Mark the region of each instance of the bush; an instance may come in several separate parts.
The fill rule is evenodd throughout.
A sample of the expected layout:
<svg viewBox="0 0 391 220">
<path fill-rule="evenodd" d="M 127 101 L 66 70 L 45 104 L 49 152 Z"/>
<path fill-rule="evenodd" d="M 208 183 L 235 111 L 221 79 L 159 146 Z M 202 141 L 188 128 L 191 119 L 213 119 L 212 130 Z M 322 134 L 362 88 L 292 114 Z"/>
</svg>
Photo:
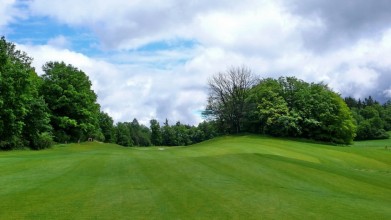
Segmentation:
<svg viewBox="0 0 391 220">
<path fill-rule="evenodd" d="M 14 136 L 9 139 L 10 140 L 4 141 L 0 141 L 0 150 L 9 150 L 24 149 L 26 146 L 24 142 L 23 142 L 21 138 Z"/>
<path fill-rule="evenodd" d="M 35 140 L 32 146 L 30 147 L 35 150 L 39 150 L 49 148 L 53 145 L 53 137 L 51 133 L 47 132 L 42 132 L 44 133 L 39 134 L 37 138 Z"/>
</svg>

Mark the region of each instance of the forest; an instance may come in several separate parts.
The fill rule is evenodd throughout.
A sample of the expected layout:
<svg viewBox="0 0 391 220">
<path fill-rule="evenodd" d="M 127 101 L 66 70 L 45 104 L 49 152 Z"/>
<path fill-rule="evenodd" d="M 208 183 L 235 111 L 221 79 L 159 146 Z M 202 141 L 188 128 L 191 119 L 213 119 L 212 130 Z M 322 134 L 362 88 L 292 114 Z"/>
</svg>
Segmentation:
<svg viewBox="0 0 391 220">
<path fill-rule="evenodd" d="M 213 75 L 208 82 L 209 95 L 203 115 L 206 120 L 196 126 L 183 124 L 179 121 L 171 125 L 167 118 L 162 125 L 155 119 L 151 119 L 149 127 L 139 123 L 136 118 L 130 122 L 115 122 L 111 116 L 102 111 L 88 76 L 80 69 L 64 62 L 48 62 L 42 67 L 44 74 L 39 77 L 32 65 L 32 58 L 22 51 L 17 50 L 14 44 L 2 37 L 0 41 L 0 150 L 6 150 L 30 148 L 36 150 L 47 148 L 56 143 L 84 142 L 91 138 L 98 141 L 118 144 L 124 146 L 180 146 L 193 144 L 225 134 L 252 133 L 283 137 L 303 138 L 338 144 L 350 144 L 355 140 L 384 139 L 389 138 L 387 131 L 391 131 L 391 101 L 380 103 L 370 96 L 362 100 L 349 97 L 343 98 L 323 83 L 309 83 L 293 77 L 267 78 L 261 79 L 256 76 L 246 67 L 233 67 L 224 72 Z"/>
</svg>

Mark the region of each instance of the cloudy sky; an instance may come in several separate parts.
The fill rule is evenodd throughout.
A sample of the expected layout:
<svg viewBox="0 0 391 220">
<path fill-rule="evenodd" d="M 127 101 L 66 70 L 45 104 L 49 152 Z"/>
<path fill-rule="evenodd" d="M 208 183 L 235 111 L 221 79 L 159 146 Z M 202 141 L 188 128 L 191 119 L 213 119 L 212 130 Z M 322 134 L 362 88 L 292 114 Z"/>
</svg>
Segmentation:
<svg viewBox="0 0 391 220">
<path fill-rule="evenodd" d="M 41 66 L 48 61 L 64 61 L 81 69 L 89 76 L 103 110 L 108 113 L 117 121 L 130 121 L 134 118 L 147 125 L 150 119 L 156 118 L 162 122 L 166 117 L 172 122 L 180 121 L 184 123 L 196 124 L 202 120 L 200 114 L 206 103 L 208 77 L 232 66 L 246 66 L 261 77 L 295 76 L 309 82 L 325 82 L 335 91 L 345 96 L 363 97 L 371 95 L 380 100 L 391 99 L 391 1 L 387 0 L 320 0 L 316 1 L 310 0 L 190 0 L 93 0 L 89 1 L 69 0 L 0 0 L 0 33 L 34 58 L 34 65 L 38 73 L 42 74 Z"/>
</svg>

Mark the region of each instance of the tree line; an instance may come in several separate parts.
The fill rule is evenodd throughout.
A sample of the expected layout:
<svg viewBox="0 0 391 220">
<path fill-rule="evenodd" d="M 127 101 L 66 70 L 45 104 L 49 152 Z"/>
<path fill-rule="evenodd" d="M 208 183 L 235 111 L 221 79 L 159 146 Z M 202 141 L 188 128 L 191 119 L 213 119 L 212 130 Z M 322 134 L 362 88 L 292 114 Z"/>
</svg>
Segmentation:
<svg viewBox="0 0 391 220">
<path fill-rule="evenodd" d="M 391 102 L 390 100 L 383 104 L 381 104 L 370 96 L 363 100 L 350 97 L 345 98 L 345 101 L 351 110 L 354 118 L 357 124 L 357 133 L 356 140 L 381 139 L 385 139 L 389 138 L 389 134 L 386 132 L 391 130 Z"/>
<path fill-rule="evenodd" d="M 287 77 L 259 79 L 247 67 L 234 67 L 211 77 L 208 83 L 209 94 L 203 116 L 207 120 L 196 126 L 186 125 L 178 122 L 170 126 L 167 119 L 162 125 L 155 119 L 150 120 L 149 127 L 141 124 L 135 119 L 131 122 L 119 122 L 115 124 L 111 116 L 102 111 L 88 76 L 81 70 L 63 62 L 47 62 L 43 67 L 44 74 L 39 76 L 31 65 L 32 59 L 24 52 L 17 50 L 14 44 L 6 41 L 3 36 L 0 40 L 0 150 L 8 150 L 21 148 L 42 149 L 50 147 L 54 143 L 64 143 L 85 141 L 91 138 L 100 141 L 127 146 L 174 146 L 194 144 L 220 135 L 247 132 L 285 137 L 297 137 L 348 145 L 354 140 L 388 138 L 387 131 L 391 130 L 391 100 L 383 105 L 369 97 L 362 101 L 349 97 L 344 99 L 323 83 L 308 83 L 293 77 Z"/>
<path fill-rule="evenodd" d="M 113 143 L 127 147 L 138 146 L 185 146 L 201 142 L 218 136 L 213 122 L 208 122 L 204 121 L 196 126 L 181 124 L 179 121 L 173 125 L 169 124 L 167 118 L 162 127 L 156 119 L 150 120 L 150 127 L 140 124 L 136 118 L 131 122 L 119 122 L 114 125 L 111 117 L 107 113 L 101 112 L 100 120 L 101 128 L 103 135 L 103 140 L 108 143 Z"/>
<path fill-rule="evenodd" d="M 208 119 L 216 122 L 217 132 L 231 134 L 243 132 L 248 132 L 283 137 L 298 137 L 339 144 L 350 144 L 355 140 L 363 140 L 385 138 L 389 137 L 386 131 L 391 131 L 391 101 L 381 105 L 370 97 L 362 102 L 349 97 L 344 99 L 337 93 L 331 90 L 325 83 L 308 83 L 293 77 L 281 77 L 277 79 L 269 78 L 259 79 L 252 74 L 251 70 L 245 67 L 232 67 L 225 72 L 214 75 L 209 81 L 209 94 L 207 106 L 203 114 Z"/>
<path fill-rule="evenodd" d="M 49 148 L 53 143 L 64 143 L 85 141 L 91 138 L 95 140 L 118 144 L 125 146 L 142 146 L 161 145 L 172 146 L 193 144 L 216 136 L 213 122 L 204 122 L 196 126 L 184 125 L 178 122 L 174 125 L 169 125 L 167 119 L 162 127 L 157 120 L 152 119 L 150 128 L 138 123 L 137 118 L 130 122 L 121 122 L 114 124 L 114 120 L 106 113 L 102 111 L 97 101 L 97 96 L 93 90 L 91 82 L 86 74 L 74 66 L 60 62 L 47 62 L 43 67 L 43 75 L 39 76 L 31 65 L 32 59 L 24 52 L 17 50 L 14 44 L 6 41 L 3 36 L 0 40 L 0 150 L 7 150 L 24 148 L 39 149 Z"/>
</svg>

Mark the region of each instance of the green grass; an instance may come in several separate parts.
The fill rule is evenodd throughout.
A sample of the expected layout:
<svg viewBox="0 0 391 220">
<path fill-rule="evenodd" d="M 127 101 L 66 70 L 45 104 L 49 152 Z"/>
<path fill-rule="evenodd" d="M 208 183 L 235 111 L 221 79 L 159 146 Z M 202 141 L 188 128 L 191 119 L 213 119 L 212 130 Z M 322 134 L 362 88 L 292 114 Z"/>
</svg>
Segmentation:
<svg viewBox="0 0 391 220">
<path fill-rule="evenodd" d="M 91 143 L 58 146 L 44 151 L 22 151 L 0 152 L 0 219 L 391 219 L 391 149 L 385 149 L 384 145 L 391 145 L 390 140 L 365 142 L 356 143 L 353 147 L 341 147 L 256 136 L 220 137 L 191 147 L 177 147 L 125 148 L 107 144 Z"/>
</svg>

